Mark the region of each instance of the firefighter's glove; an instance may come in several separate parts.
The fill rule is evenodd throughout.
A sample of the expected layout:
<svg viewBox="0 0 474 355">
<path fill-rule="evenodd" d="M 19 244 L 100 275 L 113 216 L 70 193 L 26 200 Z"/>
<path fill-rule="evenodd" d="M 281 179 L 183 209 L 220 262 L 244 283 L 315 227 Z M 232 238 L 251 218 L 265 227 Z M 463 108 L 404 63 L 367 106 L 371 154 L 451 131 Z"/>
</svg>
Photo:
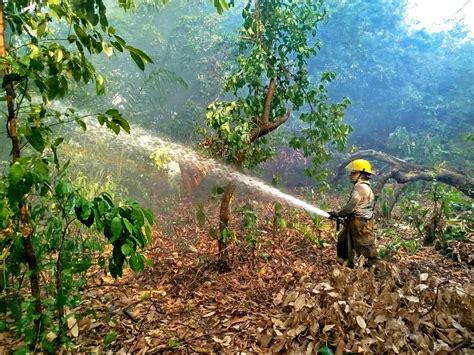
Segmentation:
<svg viewBox="0 0 474 355">
<path fill-rule="evenodd" d="M 334 211 L 330 211 L 328 212 L 329 216 L 329 219 L 334 220 L 336 220 L 338 217 L 338 213 Z"/>
</svg>

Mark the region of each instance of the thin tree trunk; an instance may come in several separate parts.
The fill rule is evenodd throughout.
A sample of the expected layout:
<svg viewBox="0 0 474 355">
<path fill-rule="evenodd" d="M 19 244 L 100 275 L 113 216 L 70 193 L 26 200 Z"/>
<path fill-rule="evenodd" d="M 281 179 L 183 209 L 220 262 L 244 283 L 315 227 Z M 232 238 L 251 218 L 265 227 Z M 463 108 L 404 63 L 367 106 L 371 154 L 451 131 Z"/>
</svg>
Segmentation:
<svg viewBox="0 0 474 355">
<path fill-rule="evenodd" d="M 291 109 L 288 109 L 285 115 L 275 118 L 274 120 L 270 120 L 271 106 L 277 85 L 277 77 L 272 77 L 268 85 L 264 103 L 264 109 L 259 120 L 256 121 L 256 125 L 251 131 L 249 135 L 248 144 L 251 145 L 260 138 L 270 133 L 285 123 L 286 123 L 289 118 L 291 113 Z M 221 238 L 223 232 L 228 226 L 230 218 L 230 203 L 236 189 L 236 181 L 232 181 L 228 183 L 221 199 L 220 213 L 219 218 L 219 228 Z M 219 262 L 221 270 L 230 270 L 228 251 L 227 248 L 227 242 L 219 238 L 218 242 L 219 258 Z M 240 170 L 243 162 L 245 159 L 245 153 L 241 152 L 237 157 L 237 161 L 233 164 L 236 170 Z"/>
<path fill-rule="evenodd" d="M 25 256 L 30 272 L 30 282 L 32 295 L 35 300 L 34 312 L 37 317 L 35 320 L 35 331 L 36 337 L 39 333 L 41 324 L 41 315 L 42 311 L 38 273 L 39 273 L 36 255 L 31 238 L 31 229 L 29 225 L 28 207 L 26 201 L 22 201 L 19 206 L 20 214 L 20 230 L 23 235 L 23 243 L 25 252 Z M 8 82 L 5 86 L 8 116 L 7 121 L 7 132 L 12 144 L 12 164 L 20 157 L 20 148 L 19 139 L 17 133 L 17 118 L 15 112 L 15 102 L 14 104 L 15 91 L 12 82 Z M 0 57 L 7 58 L 7 51 L 5 29 L 4 6 L 3 2 L 0 2 Z M 4 58 L 3 69 L 4 76 L 9 75 L 9 67 L 8 63 Z"/>
<path fill-rule="evenodd" d="M 230 268 L 229 261 L 228 248 L 227 241 L 222 239 L 222 235 L 225 229 L 228 228 L 230 217 L 230 208 L 231 200 L 234 195 L 236 188 L 236 182 L 231 180 L 226 187 L 221 199 L 220 213 L 219 218 L 219 229 L 220 233 L 218 241 L 219 261 L 219 266 L 222 271 L 228 271 Z"/>
</svg>

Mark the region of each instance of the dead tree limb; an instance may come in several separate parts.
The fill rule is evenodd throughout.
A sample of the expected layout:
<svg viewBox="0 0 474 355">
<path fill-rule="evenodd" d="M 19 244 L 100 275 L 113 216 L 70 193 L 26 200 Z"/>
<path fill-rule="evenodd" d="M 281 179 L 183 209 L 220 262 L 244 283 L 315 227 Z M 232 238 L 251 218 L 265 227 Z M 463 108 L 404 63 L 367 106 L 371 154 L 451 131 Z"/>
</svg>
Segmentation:
<svg viewBox="0 0 474 355">
<path fill-rule="evenodd" d="M 346 165 L 355 159 L 366 158 L 384 162 L 391 166 L 391 171 L 384 175 L 375 189 L 374 193 L 382 191 L 383 187 L 388 180 L 392 179 L 402 184 L 418 181 L 437 181 L 454 187 L 462 192 L 470 198 L 474 198 L 474 179 L 464 174 L 446 169 L 442 168 L 430 167 L 422 165 L 411 163 L 385 153 L 373 150 L 361 150 L 349 156 L 340 166 L 338 170 L 340 175 Z"/>
</svg>

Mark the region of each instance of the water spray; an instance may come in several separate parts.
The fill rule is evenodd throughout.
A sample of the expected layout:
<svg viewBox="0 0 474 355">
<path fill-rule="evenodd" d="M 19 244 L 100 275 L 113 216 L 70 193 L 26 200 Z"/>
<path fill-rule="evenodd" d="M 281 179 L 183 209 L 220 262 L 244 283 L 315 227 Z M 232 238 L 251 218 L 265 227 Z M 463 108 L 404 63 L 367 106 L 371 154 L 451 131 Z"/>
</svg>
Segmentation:
<svg viewBox="0 0 474 355">
<path fill-rule="evenodd" d="M 177 143 L 166 141 L 151 134 L 142 128 L 135 126 L 131 134 L 133 139 L 129 139 L 130 136 L 119 135 L 114 138 L 120 140 L 127 146 L 132 146 L 143 149 L 151 153 L 158 149 L 162 149 L 168 153 L 173 159 L 179 162 L 189 163 L 195 166 L 204 172 L 212 174 L 228 180 L 235 180 L 251 188 L 285 201 L 289 204 L 305 210 L 310 213 L 326 218 L 330 218 L 328 213 L 304 201 L 270 186 L 259 180 L 239 172 L 232 168 L 221 163 L 214 159 L 204 157 L 193 150 Z M 113 134 L 97 127 L 101 131 L 101 134 Z"/>
<path fill-rule="evenodd" d="M 198 167 L 207 173 L 211 173 L 229 180 L 235 180 L 249 187 L 260 191 L 265 194 L 274 196 L 292 205 L 303 209 L 310 213 L 327 218 L 329 218 L 329 214 L 325 211 L 318 208 L 302 200 L 290 195 L 270 186 L 259 180 L 241 173 L 227 166 L 222 164 L 215 160 L 203 157 L 194 151 L 179 144 L 167 142 L 159 138 L 146 134 L 141 134 L 139 139 L 141 147 L 147 147 L 151 152 L 159 148 L 165 148 L 174 159 L 181 161 L 188 162 Z"/>
</svg>

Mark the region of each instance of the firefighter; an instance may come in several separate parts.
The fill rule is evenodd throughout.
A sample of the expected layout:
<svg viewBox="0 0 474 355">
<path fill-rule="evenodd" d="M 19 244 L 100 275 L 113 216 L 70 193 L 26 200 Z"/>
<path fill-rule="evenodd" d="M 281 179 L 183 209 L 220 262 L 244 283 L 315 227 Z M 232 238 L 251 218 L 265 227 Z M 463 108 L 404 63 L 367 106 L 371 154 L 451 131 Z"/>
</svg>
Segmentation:
<svg viewBox="0 0 474 355">
<path fill-rule="evenodd" d="M 358 159 L 351 162 L 347 167 L 349 174 L 349 178 L 353 186 L 349 200 L 345 206 L 338 211 L 331 211 L 329 214 L 331 219 L 346 218 L 346 222 L 344 227 L 338 235 L 337 242 L 337 260 L 342 263 L 348 260 L 348 265 L 352 267 L 354 250 L 357 255 L 363 255 L 367 260 L 367 265 L 370 266 L 375 264 L 377 260 L 377 251 L 375 246 L 374 229 L 374 209 L 375 201 L 374 194 L 370 186 L 370 180 L 374 174 L 371 165 L 367 160 Z"/>
</svg>

